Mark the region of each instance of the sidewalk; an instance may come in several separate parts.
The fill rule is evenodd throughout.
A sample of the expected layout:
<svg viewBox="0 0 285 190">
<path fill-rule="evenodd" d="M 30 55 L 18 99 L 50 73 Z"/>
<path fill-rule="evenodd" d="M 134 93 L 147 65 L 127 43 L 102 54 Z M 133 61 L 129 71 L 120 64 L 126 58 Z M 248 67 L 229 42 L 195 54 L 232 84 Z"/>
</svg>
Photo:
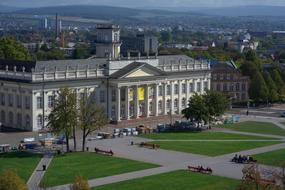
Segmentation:
<svg viewBox="0 0 285 190">
<path fill-rule="evenodd" d="M 45 171 L 43 171 L 43 165 L 46 165 L 46 169 L 47 169 L 53 158 L 53 155 L 49 154 L 45 154 L 34 171 L 32 175 L 28 181 L 27 183 L 28 187 L 29 190 L 37 190 L 39 189 L 39 185 L 45 173 Z"/>
</svg>

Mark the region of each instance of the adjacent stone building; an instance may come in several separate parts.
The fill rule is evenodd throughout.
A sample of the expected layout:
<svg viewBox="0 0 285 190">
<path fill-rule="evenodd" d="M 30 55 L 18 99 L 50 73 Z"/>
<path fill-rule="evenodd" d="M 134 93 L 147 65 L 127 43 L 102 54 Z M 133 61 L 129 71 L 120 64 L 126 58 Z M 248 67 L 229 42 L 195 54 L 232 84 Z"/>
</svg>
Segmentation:
<svg viewBox="0 0 285 190">
<path fill-rule="evenodd" d="M 212 62 L 211 65 L 212 74 L 211 85 L 211 89 L 217 91 L 223 92 L 227 94 L 233 101 L 238 102 L 246 102 L 249 100 L 248 91 L 250 83 L 250 78 L 247 76 L 243 76 L 241 72 L 236 66 L 234 62 L 230 61 L 226 62 Z"/>
</svg>

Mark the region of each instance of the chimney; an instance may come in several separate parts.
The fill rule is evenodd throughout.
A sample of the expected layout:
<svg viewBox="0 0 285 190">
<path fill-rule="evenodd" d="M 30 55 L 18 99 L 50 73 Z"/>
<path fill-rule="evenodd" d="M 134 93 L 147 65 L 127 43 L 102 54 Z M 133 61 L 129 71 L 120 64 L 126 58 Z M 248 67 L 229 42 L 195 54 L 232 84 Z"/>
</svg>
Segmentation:
<svg viewBox="0 0 285 190">
<path fill-rule="evenodd" d="M 59 32 L 58 27 L 58 13 L 56 13 L 55 26 L 55 31 L 56 29 L 55 33 L 56 31 L 56 38 L 60 37 L 59 36 L 58 30 Z"/>
</svg>

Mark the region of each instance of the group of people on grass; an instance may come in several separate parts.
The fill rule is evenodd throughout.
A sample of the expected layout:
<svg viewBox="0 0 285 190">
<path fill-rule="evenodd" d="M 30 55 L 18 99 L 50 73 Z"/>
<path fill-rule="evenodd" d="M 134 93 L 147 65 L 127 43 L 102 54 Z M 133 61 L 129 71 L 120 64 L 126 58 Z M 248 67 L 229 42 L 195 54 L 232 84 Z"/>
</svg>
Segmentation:
<svg viewBox="0 0 285 190">
<path fill-rule="evenodd" d="M 254 157 L 242 155 L 238 155 L 236 154 L 231 161 L 237 163 L 242 163 L 240 164 L 247 163 L 255 162 L 257 161 L 252 158 Z"/>
</svg>

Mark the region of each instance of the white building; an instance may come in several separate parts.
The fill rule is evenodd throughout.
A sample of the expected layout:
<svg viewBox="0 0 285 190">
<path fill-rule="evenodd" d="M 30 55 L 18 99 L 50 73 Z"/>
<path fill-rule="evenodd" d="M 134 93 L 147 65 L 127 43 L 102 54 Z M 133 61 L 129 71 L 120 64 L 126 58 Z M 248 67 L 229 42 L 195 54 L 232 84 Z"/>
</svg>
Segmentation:
<svg viewBox="0 0 285 190">
<path fill-rule="evenodd" d="M 112 55 L 116 58 L 99 58 L 83 60 L 37 61 L 39 62 L 16 61 L 0 60 L 0 117 L 2 125 L 9 127 L 30 131 L 36 131 L 45 127 L 47 123 L 47 118 L 53 106 L 53 102 L 60 88 L 67 87 L 74 89 L 77 93 L 79 98 L 87 93 L 92 98 L 100 105 L 104 107 L 107 115 L 110 120 L 118 122 L 125 120 L 136 119 L 142 117 L 155 117 L 161 115 L 167 115 L 170 111 L 174 114 L 180 114 L 182 110 L 186 107 L 190 98 L 195 92 L 202 93 L 207 89 L 210 89 L 210 83 L 211 79 L 210 66 L 207 62 L 200 62 L 183 55 L 169 56 L 127 58 L 123 59 L 116 55 Z M 113 48 L 117 48 L 117 41 L 116 44 Z"/>
</svg>

